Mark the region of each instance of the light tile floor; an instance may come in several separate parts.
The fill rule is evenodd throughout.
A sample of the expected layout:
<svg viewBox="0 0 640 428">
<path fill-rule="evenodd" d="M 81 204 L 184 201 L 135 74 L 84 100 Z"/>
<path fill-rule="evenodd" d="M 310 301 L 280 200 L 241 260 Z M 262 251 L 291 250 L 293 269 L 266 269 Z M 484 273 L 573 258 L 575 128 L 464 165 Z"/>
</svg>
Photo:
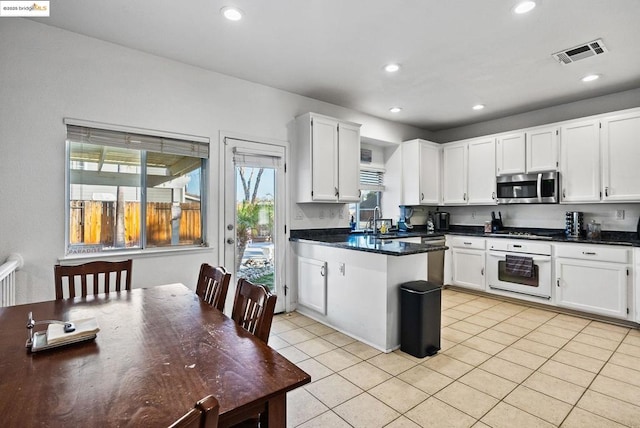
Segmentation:
<svg viewBox="0 0 640 428">
<path fill-rule="evenodd" d="M 461 292 L 445 289 L 442 295 L 442 349 L 436 356 L 420 359 L 399 351 L 386 354 L 298 313 L 283 314 L 275 316 L 269 344 L 310 374 L 313 382 L 289 393 L 287 397 L 288 426 L 305 428 L 318 427 L 495 427 L 640 427 L 640 330 L 633 329 Z"/>
</svg>

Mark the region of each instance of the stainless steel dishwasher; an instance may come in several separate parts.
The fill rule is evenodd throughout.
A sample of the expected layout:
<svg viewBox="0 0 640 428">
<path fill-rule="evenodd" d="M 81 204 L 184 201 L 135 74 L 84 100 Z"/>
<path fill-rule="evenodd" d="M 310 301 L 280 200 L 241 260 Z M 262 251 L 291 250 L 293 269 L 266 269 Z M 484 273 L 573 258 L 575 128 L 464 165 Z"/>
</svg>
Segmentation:
<svg viewBox="0 0 640 428">
<path fill-rule="evenodd" d="M 444 279 L 444 251 L 434 251 L 428 253 L 428 281 L 439 285 L 443 285 Z M 422 243 L 445 246 L 445 236 L 439 236 L 437 237 L 422 237 Z"/>
</svg>

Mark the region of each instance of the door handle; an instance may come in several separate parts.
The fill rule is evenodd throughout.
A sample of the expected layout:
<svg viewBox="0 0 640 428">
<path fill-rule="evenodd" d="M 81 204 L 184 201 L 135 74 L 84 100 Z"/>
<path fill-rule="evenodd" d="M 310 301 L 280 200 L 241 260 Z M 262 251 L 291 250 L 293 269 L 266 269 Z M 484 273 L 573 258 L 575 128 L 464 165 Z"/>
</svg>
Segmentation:
<svg viewBox="0 0 640 428">
<path fill-rule="evenodd" d="M 229 238 L 226 241 L 226 243 L 230 245 L 233 244 L 234 244 L 235 241 L 233 240 L 235 239 Z"/>
<path fill-rule="evenodd" d="M 323 276 L 324 278 L 326 271 L 326 270 L 325 266 L 322 266 L 320 272 L 321 276 Z"/>
<path fill-rule="evenodd" d="M 608 197 L 609 195 L 609 187 L 605 187 L 605 196 Z"/>
<path fill-rule="evenodd" d="M 484 276 L 484 268 L 481 268 L 481 275 Z"/>
<path fill-rule="evenodd" d="M 557 287 L 560 287 L 560 280 L 558 277 L 557 282 Z"/>
</svg>

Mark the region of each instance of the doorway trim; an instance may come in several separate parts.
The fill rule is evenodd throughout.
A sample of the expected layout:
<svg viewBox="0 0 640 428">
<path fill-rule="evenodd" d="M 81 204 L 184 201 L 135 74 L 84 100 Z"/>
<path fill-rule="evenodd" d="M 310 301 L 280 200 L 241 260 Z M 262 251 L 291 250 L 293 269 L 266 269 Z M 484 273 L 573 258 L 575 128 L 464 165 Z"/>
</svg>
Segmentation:
<svg viewBox="0 0 640 428">
<path fill-rule="evenodd" d="M 289 282 L 290 276 L 289 268 L 290 250 L 289 240 L 290 232 L 290 182 L 288 173 L 290 153 L 290 145 L 288 141 L 260 137 L 229 131 L 219 131 L 218 164 L 219 197 L 218 216 L 218 264 L 223 266 L 225 254 L 225 205 L 227 198 L 227 191 L 228 187 L 225 181 L 226 160 L 226 139 L 232 139 L 265 145 L 269 145 L 284 148 L 284 161 L 285 165 L 284 170 L 284 184 L 285 182 L 283 214 L 285 230 L 284 237 L 284 250 L 282 264 L 284 296 L 284 311 L 289 312 L 292 306 L 291 299 L 292 294 L 290 288 Z M 232 307 L 232 299 L 228 299 L 231 306 L 226 306 L 227 308 Z M 234 291 L 236 284 L 230 284 Z"/>
</svg>

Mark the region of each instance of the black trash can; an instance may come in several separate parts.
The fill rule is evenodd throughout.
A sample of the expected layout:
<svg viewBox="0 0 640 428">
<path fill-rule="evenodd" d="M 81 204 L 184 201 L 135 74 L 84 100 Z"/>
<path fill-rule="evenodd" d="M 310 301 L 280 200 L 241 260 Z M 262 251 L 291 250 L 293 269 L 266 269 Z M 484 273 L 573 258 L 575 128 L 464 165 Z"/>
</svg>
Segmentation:
<svg viewBox="0 0 640 428">
<path fill-rule="evenodd" d="M 400 322 L 401 336 L 401 350 L 417 358 L 422 358 L 436 354 L 441 349 L 441 300 L 442 286 L 428 281 L 413 281 L 402 284 L 400 288 L 401 298 L 401 318 Z"/>
</svg>

